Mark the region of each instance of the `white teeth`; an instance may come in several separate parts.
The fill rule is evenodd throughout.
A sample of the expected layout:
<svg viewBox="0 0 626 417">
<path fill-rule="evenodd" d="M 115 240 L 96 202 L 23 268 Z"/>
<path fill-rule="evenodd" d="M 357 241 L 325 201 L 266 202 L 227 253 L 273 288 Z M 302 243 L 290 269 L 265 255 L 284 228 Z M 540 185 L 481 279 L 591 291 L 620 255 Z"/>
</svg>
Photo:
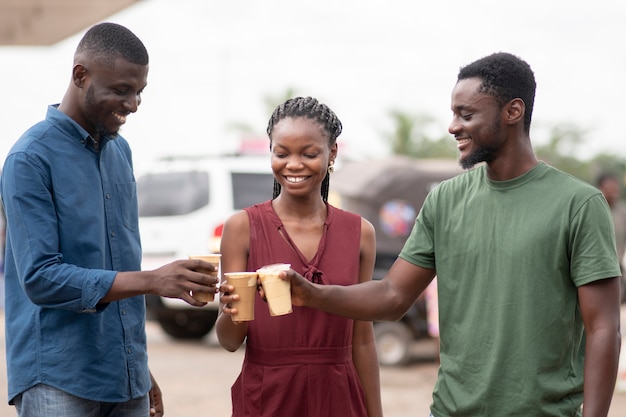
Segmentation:
<svg viewBox="0 0 626 417">
<path fill-rule="evenodd" d="M 305 180 L 305 177 L 291 177 L 287 176 L 286 179 L 287 181 L 293 183 L 297 183 L 301 182 Z"/>
<path fill-rule="evenodd" d="M 460 146 L 464 145 L 470 142 L 470 139 L 457 139 L 457 145 Z"/>
<path fill-rule="evenodd" d="M 117 113 L 113 113 L 113 116 L 117 119 L 120 124 L 124 124 L 126 121 L 126 115 L 121 114 Z"/>
</svg>

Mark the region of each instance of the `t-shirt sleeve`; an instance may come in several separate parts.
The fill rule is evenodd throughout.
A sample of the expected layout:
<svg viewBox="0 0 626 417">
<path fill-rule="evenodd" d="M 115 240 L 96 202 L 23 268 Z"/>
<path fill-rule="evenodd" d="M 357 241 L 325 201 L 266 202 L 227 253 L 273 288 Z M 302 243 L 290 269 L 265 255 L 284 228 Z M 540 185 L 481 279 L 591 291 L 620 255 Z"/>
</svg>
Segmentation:
<svg viewBox="0 0 626 417">
<path fill-rule="evenodd" d="M 571 277 L 576 286 L 584 285 L 597 280 L 621 276 L 615 241 L 615 234 L 609 207 L 601 194 L 596 194 L 586 201 L 572 219 L 570 235 L 570 259 Z"/>
<path fill-rule="evenodd" d="M 435 193 L 431 192 L 427 197 L 417 217 L 411 232 L 404 246 L 399 255 L 401 259 L 418 266 L 429 269 L 435 269 L 435 260 L 433 222 Z"/>
</svg>

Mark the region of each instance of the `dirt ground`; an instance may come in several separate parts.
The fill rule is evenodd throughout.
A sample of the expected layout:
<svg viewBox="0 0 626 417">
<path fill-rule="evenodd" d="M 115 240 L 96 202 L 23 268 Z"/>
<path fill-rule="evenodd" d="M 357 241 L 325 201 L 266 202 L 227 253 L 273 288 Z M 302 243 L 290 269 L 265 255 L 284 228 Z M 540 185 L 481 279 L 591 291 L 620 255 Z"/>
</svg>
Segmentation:
<svg viewBox="0 0 626 417">
<path fill-rule="evenodd" d="M 166 336 L 155 322 L 148 322 L 147 329 L 151 370 L 159 383 L 164 394 L 166 417 L 208 416 L 215 417 L 230 417 L 230 387 L 239 372 L 243 356 L 242 352 L 229 353 L 217 346 L 212 335 L 198 342 L 185 342 L 175 341 Z M 381 367 L 381 391 L 385 417 L 405 417 L 409 416 L 426 417 L 431 398 L 431 391 L 436 379 L 437 366 L 434 361 L 435 345 L 426 341 L 414 346 L 414 359 L 410 364 L 402 367 Z M 4 399 L 0 404 L 0 417 L 16 417 L 15 409 L 7 405 L 6 396 L 6 361 L 0 361 L 0 390 Z M 614 394 L 610 417 L 626 417 L 626 391 Z M 4 357 L 4 315 L 0 311 L 0 354 Z"/>
</svg>

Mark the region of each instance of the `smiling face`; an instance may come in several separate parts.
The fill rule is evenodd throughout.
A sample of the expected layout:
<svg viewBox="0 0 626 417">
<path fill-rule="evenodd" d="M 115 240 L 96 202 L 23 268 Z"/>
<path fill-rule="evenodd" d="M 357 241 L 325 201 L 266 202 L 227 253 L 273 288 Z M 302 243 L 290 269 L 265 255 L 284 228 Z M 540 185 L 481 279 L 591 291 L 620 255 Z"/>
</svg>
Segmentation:
<svg viewBox="0 0 626 417">
<path fill-rule="evenodd" d="M 108 66 L 94 60 L 86 66 L 78 65 L 75 69 L 75 82 L 79 82 L 80 92 L 79 105 L 81 106 L 80 111 L 76 118 L 78 123 L 82 126 L 97 140 L 104 136 L 116 136 L 120 128 L 126 121 L 128 114 L 136 112 L 141 100 L 141 94 L 147 83 L 148 65 L 133 64 L 118 57 L 112 66 Z"/>
<path fill-rule="evenodd" d="M 471 167 L 480 162 L 493 162 L 506 141 L 501 117 L 503 109 L 493 96 L 478 92 L 482 81 L 478 78 L 470 78 L 458 81 L 453 90 L 451 106 L 453 114 L 453 118 L 448 130 L 455 138 L 460 155 L 459 161 L 462 167 L 466 169 Z"/>
<path fill-rule="evenodd" d="M 271 165 L 275 178 L 282 188 L 281 194 L 285 194 L 296 197 L 307 197 L 314 196 L 319 199 L 321 184 L 327 174 L 329 164 L 335 160 L 338 145 L 329 146 L 329 136 L 318 122 L 304 117 L 286 117 L 273 126 L 271 137 Z"/>
</svg>

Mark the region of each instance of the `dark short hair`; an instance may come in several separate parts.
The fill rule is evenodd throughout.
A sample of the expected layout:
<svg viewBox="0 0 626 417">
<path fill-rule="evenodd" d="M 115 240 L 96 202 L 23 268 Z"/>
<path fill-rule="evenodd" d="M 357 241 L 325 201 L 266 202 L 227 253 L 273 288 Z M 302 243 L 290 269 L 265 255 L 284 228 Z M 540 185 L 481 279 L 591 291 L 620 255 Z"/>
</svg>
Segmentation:
<svg viewBox="0 0 626 417">
<path fill-rule="evenodd" d="M 85 34 L 79 43 L 76 50 L 76 54 L 85 53 L 89 55 L 94 59 L 109 65 L 113 64 L 116 58 L 122 58 L 127 61 L 139 65 L 148 65 L 149 61 L 148 53 L 143 43 L 135 34 L 125 27 L 114 23 L 101 23 L 90 28 Z"/>
<path fill-rule="evenodd" d="M 501 106 L 516 98 L 521 99 L 525 104 L 524 127 L 527 133 L 530 129 L 536 86 L 534 74 L 529 64 L 520 58 L 510 53 L 498 52 L 477 60 L 460 69 L 457 81 L 470 78 L 478 78 L 482 80 L 480 92 L 494 97 Z"/>
</svg>

